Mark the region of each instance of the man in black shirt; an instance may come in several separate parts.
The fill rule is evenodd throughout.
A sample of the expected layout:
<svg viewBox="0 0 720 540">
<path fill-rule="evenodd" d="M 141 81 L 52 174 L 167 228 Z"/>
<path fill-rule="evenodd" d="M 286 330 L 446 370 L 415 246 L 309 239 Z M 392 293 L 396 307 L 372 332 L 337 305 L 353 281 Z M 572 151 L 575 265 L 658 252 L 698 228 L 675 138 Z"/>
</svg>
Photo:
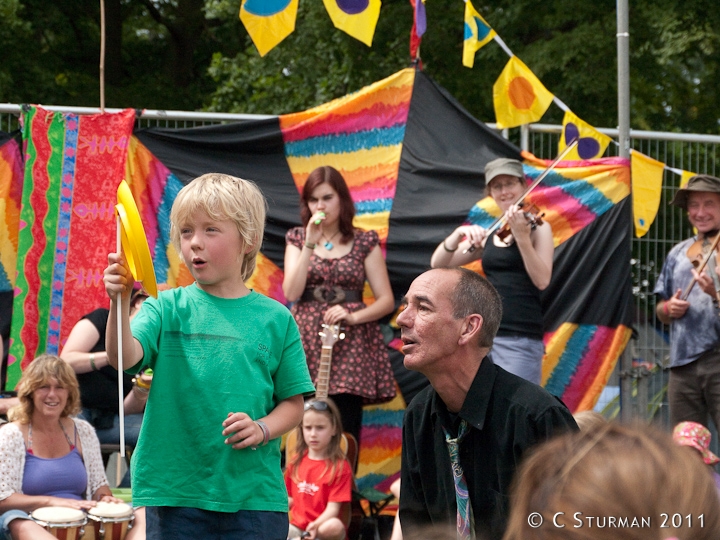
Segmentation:
<svg viewBox="0 0 720 540">
<path fill-rule="evenodd" d="M 405 367 L 426 375 L 431 384 L 413 399 L 404 415 L 400 508 L 400 522 L 405 533 L 430 525 L 458 523 L 456 485 L 453 475 L 461 475 L 470 498 L 465 531 L 458 525 L 459 537 L 486 539 L 501 539 L 506 526 L 509 490 L 514 473 L 523 455 L 528 448 L 557 434 L 578 429 L 570 411 L 557 399 L 540 387 L 505 371 L 486 357 L 500 322 L 502 310 L 500 297 L 489 282 L 474 272 L 460 268 L 441 268 L 428 271 L 416 278 L 406 295 L 407 307 L 397 318 L 402 334 Z M 457 439 L 460 431 L 459 464 L 452 464 L 446 439 Z"/>
</svg>

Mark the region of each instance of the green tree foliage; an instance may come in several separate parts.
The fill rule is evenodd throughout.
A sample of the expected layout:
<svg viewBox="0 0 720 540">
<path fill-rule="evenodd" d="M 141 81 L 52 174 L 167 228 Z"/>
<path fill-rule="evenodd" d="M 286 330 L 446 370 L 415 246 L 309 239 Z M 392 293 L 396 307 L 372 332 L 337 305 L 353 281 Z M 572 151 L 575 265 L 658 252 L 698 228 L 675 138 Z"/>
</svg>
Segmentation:
<svg viewBox="0 0 720 540">
<path fill-rule="evenodd" d="M 107 25 L 105 74 L 107 106 L 275 114 L 302 110 L 356 90 L 410 65 L 409 42 L 413 11 L 408 0 L 384 0 L 372 48 L 334 28 L 321 0 L 301 0 L 295 32 L 261 59 L 237 15 L 242 0 L 105 0 Z M 660 0 L 653 2 L 630 0 L 631 127 L 638 129 L 669 130 L 718 133 L 720 114 L 719 74 L 720 18 L 714 0 Z M 474 0 L 475 6 L 509 46 L 559 99 L 590 124 L 604 127 L 617 125 L 616 1 L 607 0 Z M 94 106 L 99 105 L 99 2 L 95 0 L 0 0 L 0 41 L 5 55 L 0 65 L 0 97 L 1 101 Z M 420 49 L 424 71 L 449 90 L 476 118 L 494 122 L 492 87 L 509 58 L 496 43 L 489 43 L 477 53 L 473 70 L 461 66 L 464 3 L 460 0 L 426 0 L 428 27 Z M 562 120 L 562 111 L 553 104 L 541 121 L 556 123 Z"/>
</svg>

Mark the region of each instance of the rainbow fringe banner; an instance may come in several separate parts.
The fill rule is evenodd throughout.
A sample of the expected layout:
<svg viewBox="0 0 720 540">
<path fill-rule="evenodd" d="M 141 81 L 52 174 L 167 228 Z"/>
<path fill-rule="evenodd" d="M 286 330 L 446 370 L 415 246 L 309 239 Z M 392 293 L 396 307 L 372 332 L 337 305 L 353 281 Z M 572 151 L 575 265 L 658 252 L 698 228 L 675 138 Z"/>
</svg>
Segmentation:
<svg viewBox="0 0 720 540">
<path fill-rule="evenodd" d="M 18 143 L 11 138 L 0 146 L 0 292 L 6 292 L 13 291 L 16 279 L 16 268 L 18 248 L 18 234 L 23 178 L 23 162 Z"/>
<path fill-rule="evenodd" d="M 61 347 L 61 337 L 66 336 L 79 318 L 93 307 L 107 305 L 108 301 L 102 282 L 102 274 L 107 262 L 107 253 L 116 246 L 115 209 L 117 184 L 123 179 L 126 154 L 136 112 L 130 108 L 117 114 L 78 115 L 55 113 L 33 105 L 23 112 L 23 139 L 26 150 L 26 158 L 18 241 L 17 275 L 13 310 L 8 378 L 8 386 L 12 388 L 19 378 L 21 371 L 36 355 L 47 352 L 57 354 Z"/>
<path fill-rule="evenodd" d="M 552 394 L 561 396 L 565 404 L 573 411 L 591 410 L 606 385 L 618 359 L 630 339 L 633 330 L 624 324 L 614 328 L 605 326 L 564 323 L 556 331 L 547 333 L 544 338 L 546 350 L 542 368 L 542 385 Z"/>
<path fill-rule="evenodd" d="M 415 76 L 415 69 L 408 68 L 354 93 L 306 111 L 281 116 L 280 121 L 287 161 L 297 188 L 301 191 L 309 173 L 317 167 L 329 165 L 340 171 L 348 185 L 356 207 L 355 227 L 378 232 L 383 248 L 387 239 L 389 218 L 398 178 L 398 171 Z"/>
<path fill-rule="evenodd" d="M 631 293 L 628 272 L 630 253 L 629 227 L 623 227 L 629 218 L 630 170 L 628 160 L 619 157 L 592 160 L 560 162 L 528 196 L 526 200 L 537 205 L 546 215 L 542 218 L 551 224 L 556 248 L 552 282 L 543 295 L 546 352 L 543 362 L 542 384 L 552 393 L 561 397 L 567 406 L 574 412 L 593 408 L 631 335 L 629 306 Z M 500 210 L 491 198 L 487 197 L 477 203 L 470 211 L 466 222 L 488 227 L 500 216 Z M 549 162 L 525 153 L 524 171 L 529 183 L 541 174 Z M 468 266 L 481 272 L 481 265 L 476 263 Z"/>
<path fill-rule="evenodd" d="M 402 441 L 402 424 L 406 404 L 398 386 L 396 397 L 388 403 L 364 407 L 361 436 L 362 443 L 360 447 L 357 474 L 357 486 L 359 490 L 373 487 L 381 491 L 389 491 L 390 484 L 397 478 L 400 468 L 400 452 Z"/>
</svg>

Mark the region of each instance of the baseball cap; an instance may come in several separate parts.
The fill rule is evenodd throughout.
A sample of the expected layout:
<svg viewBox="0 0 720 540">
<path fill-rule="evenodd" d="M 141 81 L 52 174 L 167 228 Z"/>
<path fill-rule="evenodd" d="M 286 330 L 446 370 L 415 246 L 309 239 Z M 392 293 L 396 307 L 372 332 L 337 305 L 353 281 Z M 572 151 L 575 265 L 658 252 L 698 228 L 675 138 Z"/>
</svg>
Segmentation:
<svg viewBox="0 0 720 540">
<path fill-rule="evenodd" d="M 487 186 L 497 175 L 510 175 L 518 178 L 525 179 L 521 162 L 515 159 L 507 158 L 498 158 L 487 163 L 485 167 L 485 181 Z"/>
</svg>

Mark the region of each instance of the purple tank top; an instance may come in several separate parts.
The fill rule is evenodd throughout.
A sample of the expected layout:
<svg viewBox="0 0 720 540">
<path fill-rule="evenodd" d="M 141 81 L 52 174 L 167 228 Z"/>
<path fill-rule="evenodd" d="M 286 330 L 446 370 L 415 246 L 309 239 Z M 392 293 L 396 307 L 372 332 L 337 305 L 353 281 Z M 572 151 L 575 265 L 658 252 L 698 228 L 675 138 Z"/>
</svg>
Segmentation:
<svg viewBox="0 0 720 540">
<path fill-rule="evenodd" d="M 80 500 L 84 499 L 87 486 L 87 473 L 81 456 L 75 447 L 66 455 L 59 458 L 42 458 L 35 456 L 30 452 L 26 452 L 26 458 L 22 486 L 23 493 L 29 495 L 47 495 Z"/>
</svg>

